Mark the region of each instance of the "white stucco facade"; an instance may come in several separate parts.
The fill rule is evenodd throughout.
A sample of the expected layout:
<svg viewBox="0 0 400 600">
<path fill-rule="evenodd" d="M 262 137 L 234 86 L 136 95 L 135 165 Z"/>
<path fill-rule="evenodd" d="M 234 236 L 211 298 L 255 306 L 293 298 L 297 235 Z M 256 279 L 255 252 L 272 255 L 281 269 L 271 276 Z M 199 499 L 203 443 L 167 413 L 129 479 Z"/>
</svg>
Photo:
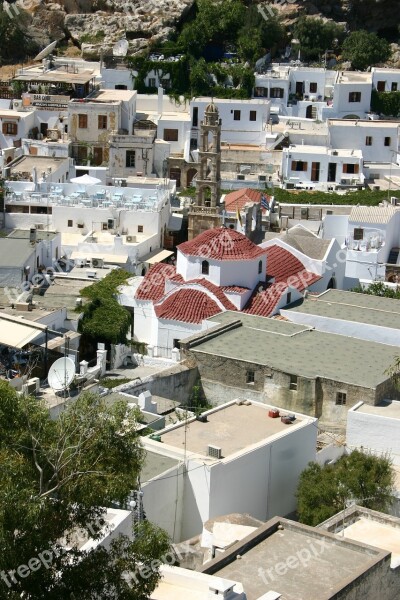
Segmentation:
<svg viewBox="0 0 400 600">
<path fill-rule="evenodd" d="M 185 540 L 201 533 L 205 521 L 216 516 L 233 513 L 246 513 L 263 521 L 277 515 L 285 515 L 294 510 L 296 505 L 295 494 L 299 475 L 311 460 L 315 460 L 317 429 L 317 419 L 297 415 L 299 420 L 295 426 L 245 447 L 223 459 L 213 459 L 204 455 L 195 455 L 189 451 L 185 454 L 184 449 L 169 445 L 162 435 L 175 427 L 185 427 L 182 423 L 160 432 L 162 443 L 147 438 L 143 438 L 144 448 L 176 459 L 180 461 L 178 466 L 143 485 L 145 510 L 148 518 L 166 529 L 175 541 Z M 223 428 L 224 412 L 236 403 L 230 402 L 203 414 L 218 413 Z M 257 418 L 261 409 L 267 420 L 269 407 L 261 403 L 253 402 L 247 409 L 257 411 Z M 236 435 L 240 438 L 241 423 L 237 423 L 238 430 Z"/>
</svg>

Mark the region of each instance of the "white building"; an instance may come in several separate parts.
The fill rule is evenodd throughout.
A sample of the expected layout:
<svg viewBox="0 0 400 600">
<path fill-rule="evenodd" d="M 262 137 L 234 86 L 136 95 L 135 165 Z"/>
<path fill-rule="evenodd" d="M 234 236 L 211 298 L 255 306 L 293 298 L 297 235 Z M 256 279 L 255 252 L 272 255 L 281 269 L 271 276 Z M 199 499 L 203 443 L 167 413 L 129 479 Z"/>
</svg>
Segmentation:
<svg viewBox="0 0 400 600">
<path fill-rule="evenodd" d="M 221 130 L 221 143 L 241 143 L 263 145 L 265 144 L 266 128 L 268 124 L 270 116 L 270 102 L 265 99 L 239 100 L 231 99 L 220 99 L 216 98 L 213 103 L 217 106 L 222 125 Z M 191 101 L 190 108 L 192 130 L 191 135 L 191 140 L 197 140 L 197 146 L 200 146 L 200 125 L 204 118 L 204 113 L 206 108 L 210 102 L 210 98 L 196 98 Z"/>
<path fill-rule="evenodd" d="M 288 187 L 293 187 L 307 189 L 334 189 L 338 187 L 351 188 L 363 186 L 365 178 L 363 172 L 363 156 L 361 150 L 339 149 L 331 149 L 326 147 L 299 145 L 292 145 L 283 150 L 281 171 L 284 184 Z"/>
<path fill-rule="evenodd" d="M 270 316 L 277 313 L 281 307 L 300 298 L 303 291 L 321 279 L 321 275 L 307 270 L 303 263 L 283 248 L 272 249 L 259 247 L 241 233 L 224 226 L 206 231 L 190 241 L 178 246 L 176 266 L 160 264 L 151 269 L 138 287 L 129 292 L 129 287 L 123 290 L 123 304 L 134 309 L 134 334 L 136 339 L 148 345 L 148 351 L 157 355 L 170 357 L 173 349 L 178 347 L 180 340 L 210 327 L 207 319 L 223 311 L 243 311 L 253 315 Z"/>
<path fill-rule="evenodd" d="M 286 424 L 279 418 L 270 418 L 271 407 L 261 403 L 245 401 L 232 401 L 203 413 L 201 419 L 192 418 L 185 422 L 172 425 L 159 433 L 161 442 L 146 437 L 142 440 L 145 449 L 179 461 L 178 465 L 143 485 L 143 499 L 145 512 L 148 518 L 162 527 L 177 541 L 188 539 L 202 532 L 204 522 L 216 516 L 232 513 L 246 513 L 263 521 L 273 516 L 287 514 L 294 510 L 296 505 L 295 494 L 299 476 L 310 460 L 315 460 L 317 431 L 317 419 L 298 414 L 291 425 Z"/>
<path fill-rule="evenodd" d="M 400 69 L 380 68 L 376 67 L 372 67 L 371 70 L 372 76 L 372 80 L 373 88 L 380 92 L 393 92 L 400 91 Z"/>
<path fill-rule="evenodd" d="M 329 146 L 338 150 L 349 148 L 349 140 L 351 140 L 351 147 L 356 151 L 361 151 L 363 159 L 366 163 L 387 163 L 388 165 L 393 162 L 398 151 L 399 147 L 399 123 L 395 121 L 377 121 L 353 119 L 331 119 L 328 121 L 329 133 Z M 375 170 L 371 168 L 372 174 Z M 365 171 L 366 175 L 370 172 Z"/>
<path fill-rule="evenodd" d="M 347 446 L 351 449 L 361 449 L 381 455 L 388 454 L 396 467 L 400 467 L 400 401 L 388 400 L 375 406 L 371 406 L 360 402 L 353 407 L 348 412 L 346 438 Z"/>
<path fill-rule="evenodd" d="M 177 567 L 163 565 L 160 567 L 161 579 L 156 588 L 150 596 L 150 600 L 209 600 L 212 596 L 217 595 L 224 600 L 246 600 L 247 596 L 243 591 L 243 586 L 238 582 Z"/>
<path fill-rule="evenodd" d="M 94 258 L 109 264 L 123 265 L 132 272 L 143 273 L 148 267 L 140 263 L 147 262 L 147 256 L 162 248 L 171 215 L 170 199 L 175 189 L 174 183 L 167 180 L 163 185 L 140 187 L 133 188 L 95 185 L 87 189 L 78 184 L 65 184 L 52 185 L 46 182 L 39 183 L 35 192 L 32 184 L 25 182 L 7 182 L 8 192 L 5 197 L 5 227 L 27 229 L 34 227 L 38 229 L 54 229 L 61 233 L 62 255 L 69 256 L 80 264 Z"/>
</svg>

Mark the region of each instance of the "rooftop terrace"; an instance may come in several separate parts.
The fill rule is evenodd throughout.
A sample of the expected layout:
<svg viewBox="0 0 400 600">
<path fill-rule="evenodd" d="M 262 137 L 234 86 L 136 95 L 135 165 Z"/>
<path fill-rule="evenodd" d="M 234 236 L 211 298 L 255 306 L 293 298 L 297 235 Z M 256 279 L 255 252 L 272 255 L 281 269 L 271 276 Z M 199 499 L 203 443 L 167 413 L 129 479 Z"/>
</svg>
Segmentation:
<svg viewBox="0 0 400 600">
<path fill-rule="evenodd" d="M 222 456 L 226 457 L 273 436 L 288 432 L 311 420 L 299 415 L 293 425 L 282 424 L 281 419 L 268 417 L 269 406 L 253 403 L 239 405 L 235 403 L 207 412 L 207 423 L 196 420 L 189 421 L 185 428 L 184 423 L 162 434 L 162 443 L 184 450 L 185 445 L 188 452 L 197 454 L 208 455 L 207 449 L 209 444 L 222 448 Z"/>
</svg>

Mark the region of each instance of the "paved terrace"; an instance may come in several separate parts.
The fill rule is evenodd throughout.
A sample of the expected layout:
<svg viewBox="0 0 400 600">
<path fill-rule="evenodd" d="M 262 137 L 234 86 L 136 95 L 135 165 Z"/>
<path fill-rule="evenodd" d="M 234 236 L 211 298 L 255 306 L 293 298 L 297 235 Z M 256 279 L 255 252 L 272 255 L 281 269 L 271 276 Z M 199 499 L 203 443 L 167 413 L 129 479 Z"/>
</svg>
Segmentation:
<svg viewBox="0 0 400 600">
<path fill-rule="evenodd" d="M 223 458 L 231 455 L 275 435 L 290 431 L 304 423 L 305 419 L 297 418 L 292 425 L 283 424 L 280 418 L 268 418 L 268 405 L 259 405 L 252 403 L 239 405 L 235 403 L 224 408 L 220 408 L 207 413 L 207 423 L 196 420 L 190 421 L 186 426 L 183 424 L 162 435 L 162 443 L 183 450 L 186 442 L 186 451 L 197 454 L 208 455 L 207 449 L 209 444 L 222 448 Z"/>
<path fill-rule="evenodd" d="M 74 184 L 70 183 L 62 184 L 39 183 L 35 186 L 31 183 L 14 182 L 8 181 L 6 186 L 9 190 L 5 197 L 5 204 L 10 206 L 17 205 L 59 206 L 76 206 L 82 208 L 117 208 L 135 211 L 151 211 L 158 212 L 169 197 L 169 190 L 160 186 L 156 189 L 137 189 L 133 188 L 97 185 L 84 186 L 80 184 Z"/>
</svg>

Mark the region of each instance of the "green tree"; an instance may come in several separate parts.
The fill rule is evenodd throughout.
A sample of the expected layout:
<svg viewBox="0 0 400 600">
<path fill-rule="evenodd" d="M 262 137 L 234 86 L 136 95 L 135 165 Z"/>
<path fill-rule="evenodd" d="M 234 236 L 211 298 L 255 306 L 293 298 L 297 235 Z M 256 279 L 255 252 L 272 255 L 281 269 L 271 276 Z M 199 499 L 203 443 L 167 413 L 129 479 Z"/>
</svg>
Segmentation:
<svg viewBox="0 0 400 600">
<path fill-rule="evenodd" d="M 343 44 L 343 58 L 350 61 L 354 69 L 360 70 L 364 70 L 369 66 L 373 66 L 378 63 L 382 63 L 388 60 L 391 55 L 391 48 L 389 43 L 384 39 L 379 37 L 374 33 L 369 33 L 363 30 L 359 30 L 351 33 L 346 39 Z"/>
<path fill-rule="evenodd" d="M 168 549 L 169 543 L 166 534 L 148 522 L 135 526 L 133 540 L 126 535 L 116 539 L 108 549 L 101 547 L 84 551 L 77 541 L 91 538 L 98 539 L 105 524 L 106 507 L 115 502 L 125 503 L 132 488 L 136 489 L 137 479 L 145 456 L 136 432 L 136 413 L 127 411 L 126 402 L 119 402 L 110 407 L 97 395 L 82 395 L 61 414 L 58 420 L 51 420 L 47 409 L 38 399 L 19 395 L 6 383 L 0 381 L 0 545 L 1 563 L 0 598 L 36 600 L 107 599 L 144 600 L 155 586 L 159 577 L 159 570 L 153 561 L 160 558 Z M 149 569 L 149 577 L 126 580 L 125 573 L 137 574 L 140 562 Z M 14 570 L 14 581 L 9 572 Z"/>
<path fill-rule="evenodd" d="M 238 33 L 237 44 L 240 57 L 253 63 L 265 53 L 267 49 L 272 51 L 283 43 L 285 38 L 285 31 L 277 15 L 273 16 L 269 15 L 268 21 L 264 19 L 255 5 L 250 5 L 246 12 L 244 23 Z"/>
<path fill-rule="evenodd" d="M 321 19 L 317 18 L 311 18 L 303 16 L 299 18 L 294 27 L 294 37 L 300 41 L 300 47 L 303 57 L 307 59 L 317 59 L 323 55 L 327 49 L 331 49 L 336 44 L 335 39 L 340 44 L 345 35 L 345 31 L 343 27 L 331 21 L 325 22 Z"/>
<path fill-rule="evenodd" d="M 314 526 L 329 518 L 346 507 L 353 502 L 374 510 L 385 511 L 389 508 L 393 498 L 394 475 L 389 458 L 385 456 L 378 457 L 355 450 L 351 454 L 341 457 L 335 464 L 322 467 L 316 463 L 310 463 L 307 469 L 301 474 L 297 492 L 299 521 L 303 523 Z"/>
<path fill-rule="evenodd" d="M 396 299 L 400 299 L 400 287 L 392 288 L 388 287 L 385 283 L 380 281 L 376 281 L 371 284 L 367 287 L 358 286 L 350 291 L 354 292 L 383 297 Z"/>
<path fill-rule="evenodd" d="M 101 342 L 109 344 L 125 343 L 127 334 L 129 330 L 131 322 L 131 316 L 128 310 L 121 306 L 118 301 L 118 286 L 124 283 L 132 275 L 123 270 L 115 269 L 109 273 L 106 277 L 90 286 L 81 290 L 81 296 L 88 298 L 89 302 L 83 306 L 81 310 L 83 314 L 79 324 L 79 331 L 87 338 L 93 342 Z"/>
<path fill-rule="evenodd" d="M 199 58 L 208 44 L 213 43 L 223 46 L 236 41 L 238 30 L 242 27 L 246 9 L 243 3 L 239 0 L 197 0 L 196 5 L 197 12 L 195 18 L 184 26 L 182 31 L 178 39 L 178 45 L 182 47 L 185 52 L 195 57 Z"/>
<path fill-rule="evenodd" d="M 36 53 L 38 49 L 37 45 L 25 34 L 24 27 L 27 22 L 28 18 L 26 13 L 18 6 L 18 17 L 13 18 L 4 10 L 3 3 L 0 6 L 0 62 L 9 62 L 14 61 Z"/>
</svg>

